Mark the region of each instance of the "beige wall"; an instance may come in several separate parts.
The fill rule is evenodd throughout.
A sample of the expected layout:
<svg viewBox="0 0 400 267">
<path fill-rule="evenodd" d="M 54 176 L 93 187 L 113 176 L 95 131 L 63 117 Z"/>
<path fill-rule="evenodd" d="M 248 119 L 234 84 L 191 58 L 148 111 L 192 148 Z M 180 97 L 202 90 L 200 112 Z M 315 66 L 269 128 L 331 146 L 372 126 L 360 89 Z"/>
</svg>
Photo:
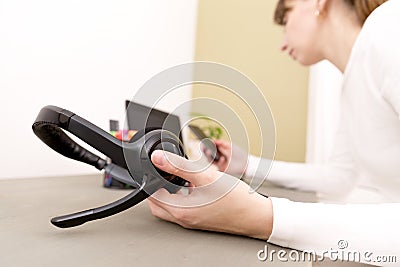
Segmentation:
<svg viewBox="0 0 400 267">
<path fill-rule="evenodd" d="M 287 56 L 279 51 L 283 29 L 272 24 L 273 11 L 277 0 L 200 0 L 199 5 L 197 37 L 195 59 L 199 61 L 211 61 L 226 64 L 239 70 L 255 82 L 262 91 L 270 105 L 276 122 L 277 142 L 276 159 L 290 161 L 304 161 L 305 155 L 307 105 L 308 69 L 299 65 Z M 195 85 L 193 91 L 193 97 L 199 97 L 204 96 L 216 98 L 228 103 L 232 107 L 238 107 L 239 112 L 247 112 L 240 108 L 241 104 L 237 98 L 227 95 L 226 91 L 216 89 L 216 87 L 204 85 Z M 249 123 L 245 126 L 249 133 L 251 153 L 257 153 L 256 147 L 260 145 L 259 135 L 252 135 L 255 124 Z"/>
</svg>

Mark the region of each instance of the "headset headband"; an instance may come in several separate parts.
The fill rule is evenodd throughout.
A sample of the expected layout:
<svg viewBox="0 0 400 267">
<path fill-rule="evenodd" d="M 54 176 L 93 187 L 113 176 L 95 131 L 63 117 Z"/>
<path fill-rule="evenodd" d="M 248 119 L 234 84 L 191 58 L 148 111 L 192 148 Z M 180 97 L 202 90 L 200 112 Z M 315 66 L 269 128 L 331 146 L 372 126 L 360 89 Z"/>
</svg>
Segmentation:
<svg viewBox="0 0 400 267">
<path fill-rule="evenodd" d="M 84 162 L 95 167 L 101 171 L 107 163 L 102 159 L 79 145 L 62 131 L 61 128 L 73 134 L 107 156 L 116 164 L 122 167 L 126 167 L 122 146 L 122 142 L 88 121 L 69 111 L 55 106 L 47 106 L 42 108 L 35 121 L 32 127 L 35 134 L 45 143 L 50 147 L 59 153 L 69 158 Z"/>
</svg>

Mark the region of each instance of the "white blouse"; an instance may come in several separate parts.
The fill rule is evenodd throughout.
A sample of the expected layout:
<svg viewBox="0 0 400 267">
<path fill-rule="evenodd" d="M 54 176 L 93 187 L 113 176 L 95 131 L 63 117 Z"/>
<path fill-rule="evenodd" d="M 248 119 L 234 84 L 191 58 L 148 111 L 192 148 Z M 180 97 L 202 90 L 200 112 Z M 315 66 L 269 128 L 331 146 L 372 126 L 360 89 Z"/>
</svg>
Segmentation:
<svg viewBox="0 0 400 267">
<path fill-rule="evenodd" d="M 400 0 L 390 0 L 379 7 L 368 17 L 353 47 L 349 61 L 345 71 L 341 97 L 341 126 L 338 131 L 334 151 L 327 165 L 319 165 L 274 161 L 267 179 L 283 186 L 335 196 L 345 204 L 297 203 L 286 199 L 272 198 L 274 217 L 273 232 L 268 242 L 301 250 L 314 250 L 321 254 L 330 249 L 338 249 L 338 242 L 342 240 L 348 243 L 347 250 L 371 254 L 369 259 L 362 255 L 360 261 L 372 264 L 385 265 L 378 256 L 397 255 L 397 262 L 392 265 L 400 266 L 400 150 Z M 247 176 L 266 176 L 266 173 L 256 173 L 259 162 L 268 160 L 250 156 L 246 172 Z M 361 189 L 365 191 L 361 199 L 358 194 Z"/>
</svg>

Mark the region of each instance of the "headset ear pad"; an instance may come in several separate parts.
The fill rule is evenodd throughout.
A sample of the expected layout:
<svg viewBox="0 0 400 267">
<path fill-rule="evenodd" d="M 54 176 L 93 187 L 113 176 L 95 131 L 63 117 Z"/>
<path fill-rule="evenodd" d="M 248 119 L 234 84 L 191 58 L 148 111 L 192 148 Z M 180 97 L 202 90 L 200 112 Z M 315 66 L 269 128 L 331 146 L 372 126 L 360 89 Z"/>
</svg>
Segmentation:
<svg viewBox="0 0 400 267">
<path fill-rule="evenodd" d="M 133 136 L 129 142 L 131 143 L 135 142 L 147 134 L 149 135 L 146 141 L 146 148 L 149 159 L 154 150 L 164 150 L 178 155 L 186 158 L 180 139 L 173 134 L 168 131 L 159 128 L 153 127 L 148 127 L 140 130 Z M 159 169 L 154 166 L 157 171 L 163 178 L 176 185 L 180 186 L 184 186 L 188 183 L 183 179 L 165 172 Z M 164 135 L 167 137 L 168 141 L 162 141 Z M 171 192 L 176 190 L 172 190 L 166 189 Z"/>
</svg>

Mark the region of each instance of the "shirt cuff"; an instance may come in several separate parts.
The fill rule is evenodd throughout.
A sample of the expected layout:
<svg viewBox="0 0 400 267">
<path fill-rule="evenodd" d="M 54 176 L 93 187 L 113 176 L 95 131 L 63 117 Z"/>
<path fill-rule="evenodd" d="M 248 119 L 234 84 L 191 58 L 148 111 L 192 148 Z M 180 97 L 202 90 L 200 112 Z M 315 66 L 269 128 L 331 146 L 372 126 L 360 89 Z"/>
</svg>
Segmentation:
<svg viewBox="0 0 400 267">
<path fill-rule="evenodd" d="M 289 199 L 271 197 L 272 204 L 273 208 L 273 227 L 271 235 L 268 240 L 268 242 L 284 247 L 290 247 L 291 240 L 293 239 L 293 232 L 296 228 L 295 223 L 300 217 L 301 219 L 300 209 L 295 209 L 292 201 L 288 200 Z"/>
<path fill-rule="evenodd" d="M 252 155 L 249 155 L 246 169 L 245 174 L 246 177 L 250 177 L 254 176 L 257 170 L 258 164 L 259 166 L 260 158 Z"/>
<path fill-rule="evenodd" d="M 251 178 L 265 179 L 267 176 L 270 170 L 272 162 L 271 160 L 258 157 L 251 155 L 249 155 L 246 169 L 245 174 L 246 177 Z"/>
</svg>

